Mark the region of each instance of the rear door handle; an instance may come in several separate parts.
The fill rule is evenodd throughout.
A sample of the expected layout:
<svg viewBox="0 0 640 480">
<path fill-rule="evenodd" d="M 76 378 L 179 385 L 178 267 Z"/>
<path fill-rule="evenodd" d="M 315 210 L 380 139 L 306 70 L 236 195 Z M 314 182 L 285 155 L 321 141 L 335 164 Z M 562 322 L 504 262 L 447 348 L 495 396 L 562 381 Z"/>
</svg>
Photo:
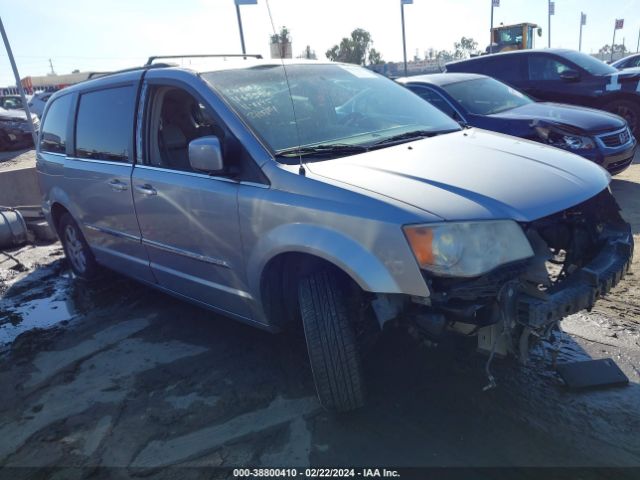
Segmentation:
<svg viewBox="0 0 640 480">
<path fill-rule="evenodd" d="M 128 185 L 125 183 L 117 179 L 114 179 L 108 182 L 108 183 L 112 190 L 118 192 L 126 191 L 128 189 Z"/>
<path fill-rule="evenodd" d="M 157 190 L 150 185 L 149 184 L 145 184 L 143 185 L 136 185 L 136 189 L 139 193 L 147 195 L 157 195 Z"/>
</svg>

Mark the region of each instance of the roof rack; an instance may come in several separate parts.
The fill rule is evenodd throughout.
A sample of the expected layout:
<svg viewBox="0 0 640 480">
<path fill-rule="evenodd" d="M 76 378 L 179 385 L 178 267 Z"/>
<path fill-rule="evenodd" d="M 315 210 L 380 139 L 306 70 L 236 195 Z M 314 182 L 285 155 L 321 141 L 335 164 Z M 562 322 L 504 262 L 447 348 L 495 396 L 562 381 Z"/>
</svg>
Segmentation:
<svg viewBox="0 0 640 480">
<path fill-rule="evenodd" d="M 149 69 L 150 68 L 160 68 L 174 66 L 176 66 L 168 63 L 160 63 L 156 64 L 132 67 L 124 69 L 113 71 L 99 72 L 101 71 L 90 72 L 87 78 L 87 80 L 95 78 L 100 78 L 106 76 L 117 74 Z"/>
<path fill-rule="evenodd" d="M 191 55 L 168 55 L 150 56 L 144 67 L 148 67 L 152 66 L 153 62 L 158 59 L 166 59 L 189 58 L 203 58 L 212 57 L 223 58 L 227 57 L 232 58 L 245 58 L 249 57 L 259 59 L 263 59 L 262 55 L 258 54 L 195 54 Z"/>
</svg>

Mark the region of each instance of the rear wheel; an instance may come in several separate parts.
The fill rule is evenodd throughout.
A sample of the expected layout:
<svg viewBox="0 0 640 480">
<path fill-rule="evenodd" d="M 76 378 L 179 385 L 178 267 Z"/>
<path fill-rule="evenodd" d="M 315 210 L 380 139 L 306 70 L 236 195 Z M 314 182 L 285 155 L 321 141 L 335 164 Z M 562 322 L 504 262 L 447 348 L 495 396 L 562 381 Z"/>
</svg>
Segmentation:
<svg viewBox="0 0 640 480">
<path fill-rule="evenodd" d="M 59 236 L 61 240 L 65 254 L 74 273 L 79 277 L 85 280 L 92 280 L 98 277 L 100 269 L 91 250 L 77 224 L 70 214 L 66 213 L 61 216 L 58 227 Z"/>
<path fill-rule="evenodd" d="M 355 336 L 347 301 L 340 286 L 339 278 L 328 271 L 320 271 L 303 278 L 300 282 L 298 291 L 300 309 L 312 371 L 316 388 L 321 404 L 327 409 L 342 412 L 353 410 L 363 406 L 365 397 L 364 384 L 360 355 Z"/>
<path fill-rule="evenodd" d="M 640 103 L 635 102 L 628 100 L 616 100 L 606 105 L 606 110 L 616 114 L 624 118 L 627 122 L 633 134 L 636 138 L 640 138 Z"/>
</svg>

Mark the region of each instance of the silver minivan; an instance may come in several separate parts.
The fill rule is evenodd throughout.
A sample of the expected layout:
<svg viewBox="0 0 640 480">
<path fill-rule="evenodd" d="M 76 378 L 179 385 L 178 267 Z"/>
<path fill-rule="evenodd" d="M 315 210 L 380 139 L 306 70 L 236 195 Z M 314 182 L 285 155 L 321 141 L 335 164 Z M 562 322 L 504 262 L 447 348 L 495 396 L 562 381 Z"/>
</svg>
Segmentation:
<svg viewBox="0 0 640 480">
<path fill-rule="evenodd" d="M 96 278 L 102 265 L 209 309 L 273 332 L 302 323 L 319 398 L 327 408 L 344 411 L 362 406 L 365 392 L 361 366 L 363 346 L 389 324 L 404 324 L 431 340 L 452 333 L 478 336 L 478 348 L 488 354 L 512 354 L 524 360 L 534 340 L 549 339 L 563 317 L 591 306 L 626 273 L 634 250 L 631 232 L 608 188 L 610 177 L 602 168 L 573 154 L 536 143 L 483 130 L 464 128 L 405 88 L 366 69 L 352 65 L 323 62 L 236 59 L 229 57 L 185 68 L 155 63 L 77 84 L 54 94 L 46 106 L 36 155 L 45 214 L 61 240 L 72 270 L 82 279 Z"/>
</svg>

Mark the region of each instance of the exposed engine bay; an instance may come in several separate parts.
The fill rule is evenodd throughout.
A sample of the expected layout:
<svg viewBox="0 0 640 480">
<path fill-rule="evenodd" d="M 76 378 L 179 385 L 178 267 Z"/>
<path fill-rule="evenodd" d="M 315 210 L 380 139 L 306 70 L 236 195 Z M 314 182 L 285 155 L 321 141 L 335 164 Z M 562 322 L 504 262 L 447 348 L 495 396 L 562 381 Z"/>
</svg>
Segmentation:
<svg viewBox="0 0 640 480">
<path fill-rule="evenodd" d="M 480 277 L 465 279 L 425 276 L 432 294 L 429 305 L 413 305 L 402 309 L 422 335 L 432 340 L 452 331 L 468 336 L 477 335 L 478 349 L 490 355 L 513 355 L 525 363 L 531 346 L 541 339 L 553 343 L 553 335 L 563 318 L 584 309 L 590 310 L 598 298 L 608 293 L 629 269 L 633 253 L 633 238 L 629 224 L 622 219 L 619 207 L 608 188 L 599 194 L 580 204 L 552 215 L 521 225 L 534 251 L 534 257 L 502 266 Z M 487 367 L 488 378 L 493 381 Z"/>
</svg>

